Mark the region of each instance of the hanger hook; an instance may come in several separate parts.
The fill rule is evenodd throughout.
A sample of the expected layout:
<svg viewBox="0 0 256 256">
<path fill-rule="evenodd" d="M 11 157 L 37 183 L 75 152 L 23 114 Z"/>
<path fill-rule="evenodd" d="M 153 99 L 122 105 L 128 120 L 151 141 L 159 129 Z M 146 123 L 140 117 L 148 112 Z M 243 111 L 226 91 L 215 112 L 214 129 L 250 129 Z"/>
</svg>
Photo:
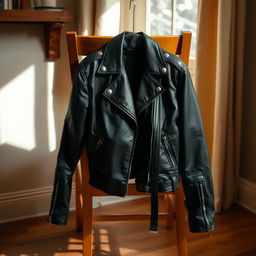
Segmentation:
<svg viewBox="0 0 256 256">
<path fill-rule="evenodd" d="M 133 11 L 132 9 L 133 13 L 132 23 L 133 29 L 133 33 L 135 30 L 135 16 L 136 2 L 135 0 L 130 0 L 129 3 L 129 11 L 132 7 L 131 6 L 133 3 Z"/>
</svg>

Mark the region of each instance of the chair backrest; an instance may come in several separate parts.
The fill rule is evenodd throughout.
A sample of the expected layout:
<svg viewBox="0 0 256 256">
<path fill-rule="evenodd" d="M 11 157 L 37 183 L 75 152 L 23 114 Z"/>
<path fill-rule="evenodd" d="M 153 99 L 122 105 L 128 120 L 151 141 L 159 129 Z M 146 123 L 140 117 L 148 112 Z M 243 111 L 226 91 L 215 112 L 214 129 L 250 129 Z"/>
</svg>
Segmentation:
<svg viewBox="0 0 256 256">
<path fill-rule="evenodd" d="M 110 40 L 113 38 L 109 36 L 85 36 L 79 35 L 75 32 L 66 32 L 67 39 L 68 51 L 71 74 L 72 78 L 75 70 L 79 62 L 79 56 L 87 55 L 92 52 L 100 48 Z M 159 43 L 160 47 L 173 54 L 179 56 L 184 63 L 188 64 L 189 58 L 190 47 L 191 39 L 191 32 L 182 32 L 181 35 L 175 36 L 152 36 L 153 39 Z"/>
</svg>

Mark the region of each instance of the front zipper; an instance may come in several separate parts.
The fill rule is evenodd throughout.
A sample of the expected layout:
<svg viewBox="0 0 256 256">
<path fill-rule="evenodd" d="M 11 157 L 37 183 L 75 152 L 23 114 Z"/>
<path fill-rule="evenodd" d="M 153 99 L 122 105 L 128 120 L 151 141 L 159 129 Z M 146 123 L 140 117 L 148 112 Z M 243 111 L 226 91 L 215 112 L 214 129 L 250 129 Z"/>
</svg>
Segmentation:
<svg viewBox="0 0 256 256">
<path fill-rule="evenodd" d="M 168 158 L 172 165 L 172 167 L 175 167 L 176 164 L 174 160 L 171 152 L 172 152 L 171 146 L 168 141 L 167 138 L 167 136 L 163 135 L 165 136 L 162 136 L 161 140 L 163 143 L 166 154 Z"/>
<path fill-rule="evenodd" d="M 203 185 L 201 182 L 199 183 L 200 193 L 202 204 L 203 214 L 207 230 L 208 231 L 210 236 L 212 236 L 211 232 L 211 228 L 209 222 L 206 212 L 205 201 L 203 186 Z"/>
<path fill-rule="evenodd" d="M 153 131 L 154 115 L 154 104 L 152 104 L 151 117 L 151 129 L 152 127 L 151 134 L 150 150 L 150 156 L 148 168 L 147 180 L 147 184 L 145 186 L 145 192 L 147 192 L 147 194 L 150 190 L 150 172 L 152 159 L 152 155 L 153 151 L 152 153 L 153 137 Z"/>
<path fill-rule="evenodd" d="M 158 109 L 160 104 L 160 99 L 162 98 L 157 97 L 154 102 L 152 111 L 153 113 L 153 123 L 152 140 L 153 142 L 152 159 L 154 163 L 155 164 L 151 164 L 151 178 L 150 176 L 151 188 L 150 192 L 151 194 L 151 209 L 150 228 L 150 232 L 154 233 L 158 232 L 158 212 L 159 208 L 158 201 L 158 173 L 159 169 L 158 165 L 159 161 L 159 153 L 160 141 L 158 141 L 160 136 L 159 124 L 159 120 L 160 110 Z"/>
</svg>

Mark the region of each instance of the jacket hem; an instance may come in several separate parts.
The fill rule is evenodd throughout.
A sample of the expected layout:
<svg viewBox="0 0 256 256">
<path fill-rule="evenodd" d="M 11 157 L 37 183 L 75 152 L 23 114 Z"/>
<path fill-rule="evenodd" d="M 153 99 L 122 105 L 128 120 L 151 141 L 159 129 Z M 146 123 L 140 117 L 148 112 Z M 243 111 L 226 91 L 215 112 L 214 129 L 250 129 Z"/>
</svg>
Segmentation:
<svg viewBox="0 0 256 256">
<path fill-rule="evenodd" d="M 170 178 L 170 181 L 158 183 L 158 192 L 171 192 L 176 190 L 180 183 L 180 176 L 178 175 Z M 148 186 L 151 187 L 146 183 L 148 182 L 144 182 L 138 181 L 136 179 L 136 190 L 139 192 L 150 192 L 150 188 L 148 191 Z"/>
<path fill-rule="evenodd" d="M 110 195 L 115 196 L 124 197 L 126 193 L 125 183 L 119 183 L 111 181 L 109 181 L 105 182 L 101 181 L 97 178 L 97 180 L 92 178 L 90 178 L 89 183 L 92 186 L 103 191 L 104 192 Z M 122 191 L 124 192 L 119 192 Z"/>
<path fill-rule="evenodd" d="M 61 221 L 60 219 L 50 216 L 49 217 L 48 215 L 47 220 L 50 224 L 61 225 L 62 226 L 67 225 L 67 220 L 62 219 Z"/>
</svg>

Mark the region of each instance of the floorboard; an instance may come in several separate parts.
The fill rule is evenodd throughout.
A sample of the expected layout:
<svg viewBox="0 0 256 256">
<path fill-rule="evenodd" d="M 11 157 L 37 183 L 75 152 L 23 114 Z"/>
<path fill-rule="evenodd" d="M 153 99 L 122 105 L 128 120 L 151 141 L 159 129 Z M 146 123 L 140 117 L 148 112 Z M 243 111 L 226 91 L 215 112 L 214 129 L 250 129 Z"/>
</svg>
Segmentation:
<svg viewBox="0 0 256 256">
<path fill-rule="evenodd" d="M 0 224 L 0 256 L 82 256 L 81 233 L 76 232 L 75 227 L 75 214 L 71 213 L 68 226 L 58 226 L 47 223 L 45 217 L 41 217 L 13 222 Z M 165 221 L 160 221 L 158 234 L 152 234 L 148 232 L 149 225 L 148 221 L 127 221 L 125 222 L 100 222 L 94 223 L 94 256 L 103 256 L 177 256 L 175 229 L 165 229 Z M 207 233 L 188 233 L 188 242 L 189 256 L 256 256 L 256 215 L 236 204 L 234 204 L 231 208 L 216 215 L 216 222 L 217 230 L 213 231 L 213 236 L 209 237 Z M 138 199 L 138 200 L 107 206 L 103 206 L 96 210 L 98 212 L 104 212 L 131 213 L 131 209 L 140 213 L 149 211 L 149 199 Z M 160 199 L 161 208 L 164 208 L 164 202 Z"/>
</svg>

